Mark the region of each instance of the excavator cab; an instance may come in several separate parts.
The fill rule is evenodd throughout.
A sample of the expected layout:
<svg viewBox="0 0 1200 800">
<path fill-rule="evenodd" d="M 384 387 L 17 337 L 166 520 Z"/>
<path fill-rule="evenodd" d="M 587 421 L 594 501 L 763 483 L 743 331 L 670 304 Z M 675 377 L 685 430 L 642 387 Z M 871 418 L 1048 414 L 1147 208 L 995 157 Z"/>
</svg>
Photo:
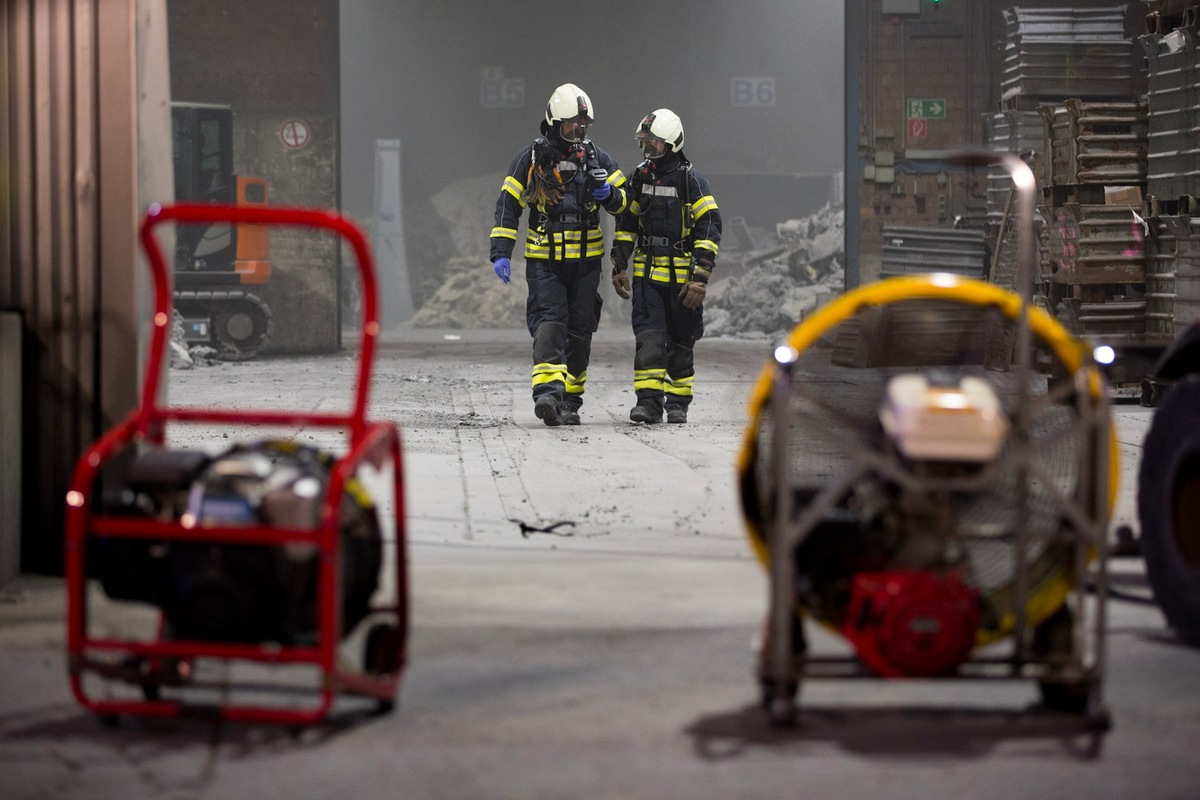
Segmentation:
<svg viewBox="0 0 1200 800">
<path fill-rule="evenodd" d="M 214 348 L 221 359 L 244 360 L 255 356 L 271 332 L 271 311 L 264 302 L 246 287 L 267 284 L 271 274 L 269 230 L 258 225 L 221 223 L 206 225 L 182 225 L 177 228 L 174 265 L 174 307 L 183 318 L 184 336 L 189 345 L 202 344 Z M 233 133 L 233 110 L 228 106 L 210 104 L 172 103 L 172 119 L 175 187 L 177 202 L 233 204 L 240 206 L 265 206 L 269 198 L 265 179 L 234 174 Z"/>
</svg>

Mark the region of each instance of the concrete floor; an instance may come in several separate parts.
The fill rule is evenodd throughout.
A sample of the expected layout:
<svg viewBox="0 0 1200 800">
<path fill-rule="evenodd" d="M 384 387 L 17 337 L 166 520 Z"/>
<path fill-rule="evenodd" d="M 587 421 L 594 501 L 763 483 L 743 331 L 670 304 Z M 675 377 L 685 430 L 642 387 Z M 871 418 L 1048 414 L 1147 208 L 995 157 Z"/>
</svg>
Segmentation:
<svg viewBox="0 0 1200 800">
<path fill-rule="evenodd" d="M 363 719 L 347 706 L 332 723 L 299 733 L 267 726 L 127 719 L 110 731 L 72 700 L 65 675 L 62 581 L 26 576 L 0 606 L 0 798 L 182 799 L 187 798 L 772 798 L 1199 798 L 1200 651 L 1178 645 L 1153 604 L 1110 602 L 1107 696 L 1114 727 L 1100 738 L 1082 731 L 1076 719 L 1039 711 L 1036 687 L 1026 681 L 808 681 L 802 689 L 800 726 L 793 730 L 770 729 L 759 712 L 752 651 L 766 608 L 767 581 L 745 542 L 733 478 L 751 387 L 769 353 L 767 341 L 706 340 L 698 346 L 697 400 L 688 426 L 630 426 L 632 337 L 623 331 L 601 331 L 595 343 L 582 426 L 548 429 L 533 416 L 528 394 L 528 336 L 522 331 L 420 331 L 391 333 L 380 350 L 371 416 L 397 420 L 404 429 L 412 610 L 411 659 L 394 713 Z M 170 374 L 172 398 L 204 406 L 333 408 L 345 395 L 356 363 L 350 354 L 220 366 Z M 1151 410 L 1122 405 L 1116 409 L 1123 475 L 1113 525 L 1136 522 L 1133 504 L 1137 459 Z M 173 428 L 172 442 L 214 448 L 239 437 L 237 432 Z M 99 601 L 99 625 L 145 625 L 149 611 Z M 1114 560 L 1114 571 L 1127 591 L 1145 593 L 1139 561 Z M 846 649 L 832 634 L 815 633 L 818 653 Z"/>
</svg>

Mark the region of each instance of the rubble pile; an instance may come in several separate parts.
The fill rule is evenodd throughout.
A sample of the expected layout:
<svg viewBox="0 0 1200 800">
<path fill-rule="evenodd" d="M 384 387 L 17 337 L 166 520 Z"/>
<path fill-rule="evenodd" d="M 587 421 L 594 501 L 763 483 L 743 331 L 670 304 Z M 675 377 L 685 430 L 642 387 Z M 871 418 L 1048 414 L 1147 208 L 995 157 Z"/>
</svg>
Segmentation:
<svg viewBox="0 0 1200 800">
<path fill-rule="evenodd" d="M 841 207 L 826 206 L 814 215 L 777 224 L 770 250 L 720 253 L 717 272 L 706 301 L 706 336 L 777 336 L 791 330 L 797 322 L 842 291 L 842 265 L 844 261 L 844 213 Z M 409 324 L 415 327 L 472 329 L 524 327 L 525 321 L 524 263 L 519 245 L 514 253 L 511 284 L 503 285 L 496 278 L 487 260 L 495 202 L 505 174 L 497 172 L 452 183 L 430 199 L 447 232 L 455 253 L 430 270 L 441 278 L 438 287 L 417 311 Z M 611 294 L 607 280 L 602 280 L 600 290 L 604 300 L 604 326 L 627 324 L 628 305 Z M 611 221 L 605 219 L 606 240 L 611 240 Z M 606 255 L 602 275 L 607 276 L 611 266 Z M 524 220 L 519 238 L 523 242 Z"/>
<path fill-rule="evenodd" d="M 843 291 L 844 235 L 844 209 L 828 205 L 811 216 L 778 224 L 775 229 L 780 246 L 744 260 L 745 272 L 720 280 L 714 280 L 705 303 L 705 336 L 776 337 L 786 334 L 808 315 Z M 718 257 L 718 272 L 722 260 Z"/>
<path fill-rule="evenodd" d="M 489 263 L 489 237 L 494 221 L 495 204 L 504 178 L 502 171 L 451 183 L 431 198 L 431 203 L 445 226 L 456 253 L 435 270 L 443 276 L 441 284 L 416 312 L 411 321 L 412 327 L 469 329 L 519 327 L 525 325 L 525 298 L 524 265 L 520 246 L 514 253 L 512 268 L 513 280 L 507 286 L 500 283 Z"/>
<path fill-rule="evenodd" d="M 205 367 L 220 363 L 215 349 L 204 345 L 188 345 L 185 336 L 182 316 L 177 310 L 173 310 L 171 333 L 169 343 L 169 369 L 191 369 L 197 367 Z"/>
<path fill-rule="evenodd" d="M 448 276 L 431 298 L 415 313 L 411 321 L 412 327 L 466 329 L 519 327 L 525 325 L 525 307 L 527 292 L 524 276 L 524 259 L 513 258 L 512 281 L 507 285 L 500 283 L 485 257 L 477 258 L 454 257 L 448 260 L 446 267 Z"/>
</svg>

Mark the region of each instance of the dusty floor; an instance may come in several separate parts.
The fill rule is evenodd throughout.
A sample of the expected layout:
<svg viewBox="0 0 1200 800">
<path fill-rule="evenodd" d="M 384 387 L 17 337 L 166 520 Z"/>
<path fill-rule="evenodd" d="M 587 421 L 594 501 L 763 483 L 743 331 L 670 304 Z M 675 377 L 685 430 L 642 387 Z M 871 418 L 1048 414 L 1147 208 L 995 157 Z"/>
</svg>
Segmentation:
<svg viewBox="0 0 1200 800">
<path fill-rule="evenodd" d="M 127 719 L 110 731 L 72 700 L 65 679 L 62 581 L 28 578 L 0 609 L 0 798 L 46 798 L 471 798 L 927 798 L 931 797 L 1200 798 L 1200 764 L 1193 744 L 1200 731 L 1200 652 L 1177 644 L 1153 605 L 1110 602 L 1108 699 L 1114 728 L 1099 739 L 1080 732 L 1076 720 L 1033 710 L 1037 692 L 1028 682 L 810 681 L 802 689 L 800 726 L 791 732 L 770 729 L 759 712 L 751 649 L 766 607 L 766 579 L 745 543 L 733 478 L 751 386 L 767 357 L 768 341 L 711 340 L 698 347 L 697 400 L 688 426 L 630 427 L 632 338 L 625 331 L 602 331 L 596 340 L 581 427 L 547 429 L 534 417 L 528 395 L 528 336 L 522 331 L 409 331 L 390 334 L 379 354 L 371 414 L 403 425 L 412 611 L 411 659 L 394 713 L 367 719 L 352 717 L 299 734 L 267 726 Z M 272 360 L 171 373 L 171 394 L 176 402 L 318 409 L 337 408 L 355 374 L 352 355 Z M 1116 409 L 1124 473 L 1113 525 L 1133 521 L 1133 480 L 1150 410 L 1126 406 Z M 177 443 L 217 448 L 240 434 L 180 428 L 171 433 Z M 146 613 L 98 603 L 105 625 L 144 623 Z M 1113 569 L 1138 592 L 1140 565 L 1122 560 Z M 816 633 L 819 652 L 845 647 L 830 635 Z"/>
</svg>

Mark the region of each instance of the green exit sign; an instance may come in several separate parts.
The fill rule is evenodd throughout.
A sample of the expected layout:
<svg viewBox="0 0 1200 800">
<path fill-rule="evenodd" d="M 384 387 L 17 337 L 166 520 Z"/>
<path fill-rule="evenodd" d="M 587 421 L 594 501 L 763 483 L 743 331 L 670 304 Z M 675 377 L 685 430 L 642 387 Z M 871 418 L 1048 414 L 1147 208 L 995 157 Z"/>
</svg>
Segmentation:
<svg viewBox="0 0 1200 800">
<path fill-rule="evenodd" d="M 908 99 L 907 104 L 908 110 L 907 115 L 909 119 L 946 119 L 946 105 L 944 99 Z"/>
</svg>

